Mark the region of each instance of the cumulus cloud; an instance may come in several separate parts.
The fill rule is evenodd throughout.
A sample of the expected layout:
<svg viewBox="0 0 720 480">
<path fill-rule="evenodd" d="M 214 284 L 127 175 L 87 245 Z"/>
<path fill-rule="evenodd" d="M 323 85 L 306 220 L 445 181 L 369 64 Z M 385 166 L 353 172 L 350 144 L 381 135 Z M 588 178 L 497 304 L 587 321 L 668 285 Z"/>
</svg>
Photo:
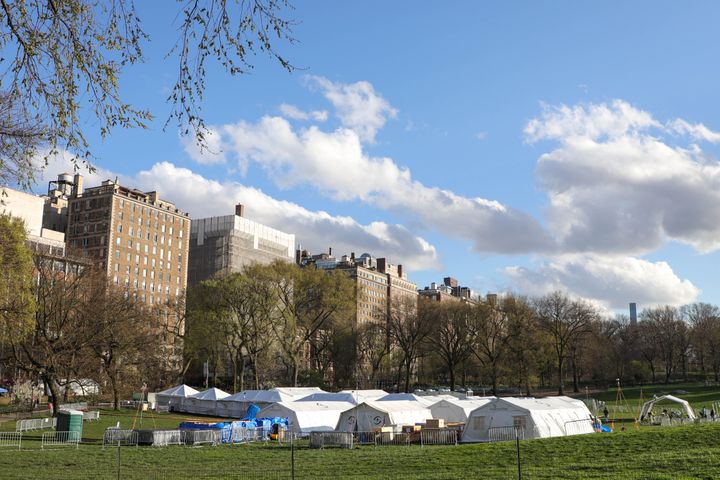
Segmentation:
<svg viewBox="0 0 720 480">
<path fill-rule="evenodd" d="M 319 88 L 334 107 L 342 125 L 356 132 L 363 141 L 374 143 L 377 131 L 383 127 L 389 118 L 396 118 L 398 112 L 389 102 L 376 92 L 372 84 L 365 81 L 361 81 L 349 84 L 333 82 L 323 77 L 315 76 L 307 76 L 308 85 Z"/>
<path fill-rule="evenodd" d="M 390 209 L 413 218 L 429 228 L 472 241 L 474 250 L 486 252 L 519 253 L 530 251 L 547 251 L 553 249 L 553 242 L 538 222 L 529 215 L 493 200 L 460 196 L 448 190 L 436 187 L 429 187 L 413 179 L 409 169 L 399 166 L 392 158 L 371 156 L 365 152 L 361 138 L 356 131 L 342 127 L 330 132 L 324 131 L 315 126 L 296 130 L 285 118 L 265 116 L 256 123 L 241 122 L 223 127 L 224 142 L 243 168 L 252 162 L 267 170 L 271 179 L 282 188 L 305 184 L 313 185 L 325 195 L 337 201 L 358 200 L 380 208 Z"/>
<path fill-rule="evenodd" d="M 691 245 L 702 253 L 720 248 L 720 163 L 695 145 L 676 146 L 664 137 L 679 133 L 689 136 L 694 140 L 716 141 L 716 134 L 702 125 L 676 120 L 663 125 L 649 114 L 619 100 L 609 104 L 546 108 L 540 118 L 530 121 L 525 130 L 528 141 L 548 140 L 557 141 L 557 147 L 539 157 L 536 174 L 540 187 L 547 192 L 550 204 L 546 211 L 548 225 L 563 252 L 643 253 L 654 250 L 669 238 Z"/>
<path fill-rule="evenodd" d="M 241 203 L 246 206 L 246 216 L 253 220 L 296 235 L 296 240 L 312 252 L 323 251 L 331 246 L 338 252 L 348 252 L 360 249 L 378 256 L 386 256 L 402 263 L 411 270 L 428 269 L 438 269 L 440 266 L 436 248 L 424 239 L 415 235 L 404 226 L 377 221 L 366 224 L 361 224 L 349 216 L 336 216 L 323 211 L 311 211 L 295 203 L 276 199 L 255 188 L 229 181 L 222 182 L 206 178 L 186 168 L 179 167 L 169 162 L 159 162 L 150 168 L 131 175 L 116 175 L 100 168 L 93 173 L 83 172 L 86 186 L 97 186 L 104 180 L 117 178 L 121 184 L 148 191 L 158 191 L 161 197 L 176 204 L 179 208 L 190 213 L 192 218 L 227 215 L 234 211 L 234 204 Z M 43 173 L 44 181 L 53 180 L 60 171 L 72 171 L 68 156 L 58 156 L 53 158 Z"/>
<path fill-rule="evenodd" d="M 321 111 L 312 111 L 306 112 L 291 104 L 282 103 L 279 107 L 279 109 L 283 116 L 296 120 L 314 120 L 322 123 L 328 119 L 328 112 L 323 110 Z"/>
<path fill-rule="evenodd" d="M 566 291 L 572 295 L 590 300 L 608 309 L 626 309 L 629 302 L 636 302 L 646 307 L 661 305 L 681 305 L 696 301 L 701 291 L 687 279 L 680 279 L 666 262 L 651 262 L 641 259 L 623 256 L 603 256 L 591 254 L 561 255 L 546 261 L 536 268 L 516 266 L 504 268 L 503 272 L 521 292 L 532 295 L 543 295 L 556 290 Z"/>
</svg>

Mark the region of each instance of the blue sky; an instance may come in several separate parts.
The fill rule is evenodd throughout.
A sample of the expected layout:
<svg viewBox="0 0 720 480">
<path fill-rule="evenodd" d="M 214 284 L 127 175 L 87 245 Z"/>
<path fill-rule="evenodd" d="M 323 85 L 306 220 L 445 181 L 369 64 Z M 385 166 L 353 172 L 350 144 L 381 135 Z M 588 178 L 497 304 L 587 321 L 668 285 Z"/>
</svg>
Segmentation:
<svg viewBox="0 0 720 480">
<path fill-rule="evenodd" d="M 715 2 L 421 2 L 294 2 L 296 44 L 277 46 L 299 69 L 290 75 L 266 56 L 256 56 L 253 74 L 232 78 L 214 64 L 208 71 L 204 116 L 216 133 L 215 155 L 199 155 L 172 127 L 162 130 L 170 108 L 165 101 L 176 75 L 177 63 L 162 59 L 176 38 L 175 2 L 140 2 L 137 9 L 152 40 L 145 46 L 146 62 L 127 69 L 121 81 L 126 99 L 155 113 L 156 119 L 146 131 L 116 131 L 104 141 L 90 134 L 99 172 L 91 178 L 116 175 L 143 188 L 154 188 L 195 217 L 228 214 L 237 200 L 245 203 L 248 217 L 294 233 L 302 245 L 315 253 L 331 246 L 339 253 L 367 251 L 410 267 L 410 277 L 420 287 L 450 275 L 479 292 L 504 291 L 538 294 L 560 288 L 614 310 L 634 300 L 643 306 L 701 301 L 720 303 L 720 290 L 714 280 L 720 242 L 720 167 L 715 156 L 720 138 L 717 24 L 720 8 Z"/>
</svg>

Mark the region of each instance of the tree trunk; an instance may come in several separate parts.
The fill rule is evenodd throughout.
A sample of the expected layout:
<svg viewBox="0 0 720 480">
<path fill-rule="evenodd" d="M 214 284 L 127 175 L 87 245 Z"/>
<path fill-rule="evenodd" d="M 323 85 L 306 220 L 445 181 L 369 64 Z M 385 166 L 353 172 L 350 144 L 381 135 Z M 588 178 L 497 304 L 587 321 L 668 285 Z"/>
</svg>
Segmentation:
<svg viewBox="0 0 720 480">
<path fill-rule="evenodd" d="M 559 356 L 558 361 L 558 394 L 562 396 L 565 392 L 564 391 L 564 375 L 563 366 L 564 364 L 562 356 Z"/>
<path fill-rule="evenodd" d="M 449 365 L 449 373 L 450 387 L 451 391 L 455 391 L 455 366 L 453 365 Z"/>
<path fill-rule="evenodd" d="M 244 391 L 245 375 L 246 367 L 245 362 L 245 358 L 241 356 L 242 357 L 238 360 L 241 364 L 240 369 L 240 391 Z"/>
<path fill-rule="evenodd" d="M 574 352 L 571 358 L 571 359 L 573 378 L 573 392 L 575 393 L 579 393 L 579 378 L 577 365 L 576 356 Z"/>
<path fill-rule="evenodd" d="M 405 386 L 404 391 L 409 394 L 411 371 L 412 361 L 411 359 L 407 359 L 405 363 Z"/>
<path fill-rule="evenodd" d="M 57 416 L 58 406 L 57 402 L 59 399 L 57 388 L 54 381 L 54 376 L 45 374 L 41 376 L 46 387 L 49 391 L 49 395 L 48 402 L 52 404 L 51 412 L 52 416 Z"/>
<path fill-rule="evenodd" d="M 120 408 L 119 393 L 117 387 L 117 374 L 108 372 L 108 376 L 110 381 L 111 387 L 113 394 L 113 409 L 119 412 Z"/>
</svg>

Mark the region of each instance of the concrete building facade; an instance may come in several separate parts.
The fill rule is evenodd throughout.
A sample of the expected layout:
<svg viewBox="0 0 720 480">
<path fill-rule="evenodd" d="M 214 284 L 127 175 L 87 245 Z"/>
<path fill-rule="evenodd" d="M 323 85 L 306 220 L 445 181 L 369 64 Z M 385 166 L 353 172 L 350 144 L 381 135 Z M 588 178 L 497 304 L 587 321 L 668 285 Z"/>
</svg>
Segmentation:
<svg viewBox="0 0 720 480">
<path fill-rule="evenodd" d="M 239 272 L 253 263 L 266 264 L 279 260 L 290 262 L 294 261 L 295 245 L 295 236 L 244 218 L 244 206 L 236 205 L 235 215 L 230 215 L 192 220 L 190 233 L 189 252 L 188 282 L 192 285 L 211 278 L 231 272 Z"/>
</svg>

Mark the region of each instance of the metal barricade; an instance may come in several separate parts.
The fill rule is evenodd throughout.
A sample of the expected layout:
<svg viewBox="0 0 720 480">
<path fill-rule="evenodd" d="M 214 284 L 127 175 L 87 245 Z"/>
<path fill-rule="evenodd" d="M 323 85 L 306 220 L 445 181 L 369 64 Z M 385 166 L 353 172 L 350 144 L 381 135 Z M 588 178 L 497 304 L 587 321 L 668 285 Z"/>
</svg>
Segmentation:
<svg viewBox="0 0 720 480">
<path fill-rule="evenodd" d="M 457 445 L 458 441 L 458 430 L 448 428 L 438 429 L 432 429 L 424 428 L 420 430 L 420 442 L 422 446 L 427 445 Z"/>
<path fill-rule="evenodd" d="M 502 427 L 492 427 L 488 429 L 488 442 L 505 441 L 509 441 L 514 440 L 519 437 L 520 441 L 524 439 L 524 428 L 517 426 L 506 426 Z"/>
<path fill-rule="evenodd" d="M 564 427 L 564 431 L 566 436 L 576 435 L 580 434 L 593 433 L 594 431 L 592 423 L 592 420 L 588 418 L 589 419 L 583 419 L 565 422 Z"/>
<path fill-rule="evenodd" d="M 43 449 L 54 447 L 65 447 L 74 445 L 77 450 L 80 440 L 80 433 L 73 431 L 64 431 L 62 432 L 49 432 L 43 433 L 42 438 L 41 449 Z"/>
<path fill-rule="evenodd" d="M 87 402 L 77 402 L 75 403 L 63 404 L 59 405 L 58 410 L 87 410 L 88 406 Z"/>
<path fill-rule="evenodd" d="M 231 434 L 231 443 L 248 443 L 262 441 L 267 439 L 265 432 L 263 428 L 251 428 L 237 427 L 232 429 Z"/>
<path fill-rule="evenodd" d="M 103 437 L 103 449 L 106 445 L 119 446 L 138 446 L 138 432 L 131 430 L 123 430 L 111 427 L 105 430 Z"/>
<path fill-rule="evenodd" d="M 12 448 L 17 447 L 18 451 L 21 449 L 22 433 L 16 432 L 0 432 L 0 448 L 3 448 L 7 447 Z"/>
<path fill-rule="evenodd" d="M 375 445 L 375 436 L 378 435 L 374 432 L 360 432 L 354 431 L 356 432 L 352 432 L 353 438 L 353 445 Z"/>
<path fill-rule="evenodd" d="M 337 446 L 350 449 L 353 448 L 353 434 L 349 432 L 310 432 L 310 448 L 323 448 L 326 446 Z"/>
<path fill-rule="evenodd" d="M 154 446 L 160 447 L 172 445 L 182 445 L 184 441 L 183 431 L 179 430 L 138 430 L 138 444 L 148 444 Z"/>
<path fill-rule="evenodd" d="M 209 444 L 216 447 L 221 441 L 221 431 L 217 430 L 183 430 L 183 440 L 186 445 L 199 446 L 197 445 Z"/>
<path fill-rule="evenodd" d="M 86 411 L 84 412 L 83 413 L 83 421 L 98 421 L 100 417 L 100 412 L 98 411 Z"/>
<path fill-rule="evenodd" d="M 379 432 L 375 435 L 375 445 L 410 445 L 411 433 Z"/>
<path fill-rule="evenodd" d="M 35 418 L 31 419 L 19 420 L 16 423 L 16 432 L 23 432 L 36 430 L 40 430 L 50 428 L 56 428 L 57 418 L 53 417 L 48 417 L 46 418 Z"/>
</svg>

